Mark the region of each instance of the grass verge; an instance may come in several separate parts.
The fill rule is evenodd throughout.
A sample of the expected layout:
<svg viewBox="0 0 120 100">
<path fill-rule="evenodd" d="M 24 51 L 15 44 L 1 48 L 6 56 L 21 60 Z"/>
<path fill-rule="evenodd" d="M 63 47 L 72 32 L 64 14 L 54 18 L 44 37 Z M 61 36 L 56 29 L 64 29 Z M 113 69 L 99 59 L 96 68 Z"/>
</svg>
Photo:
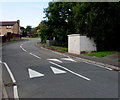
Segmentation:
<svg viewBox="0 0 120 100">
<path fill-rule="evenodd" d="M 49 46 L 52 48 L 56 49 L 67 52 L 68 50 L 68 48 L 59 46 Z"/>
<path fill-rule="evenodd" d="M 118 51 L 101 51 L 103 52 L 98 52 L 86 54 L 85 55 L 98 57 L 100 58 L 113 54 L 117 52 Z"/>
<path fill-rule="evenodd" d="M 9 40 L 6 42 L 15 42 L 18 41 L 23 39 L 18 39 L 16 40 Z"/>
</svg>

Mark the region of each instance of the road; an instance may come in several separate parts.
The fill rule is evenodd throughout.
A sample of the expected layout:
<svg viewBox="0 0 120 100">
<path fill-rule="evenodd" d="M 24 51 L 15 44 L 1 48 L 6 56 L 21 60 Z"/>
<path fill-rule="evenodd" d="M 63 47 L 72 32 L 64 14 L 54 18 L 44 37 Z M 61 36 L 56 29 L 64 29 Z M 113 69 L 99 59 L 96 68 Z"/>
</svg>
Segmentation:
<svg viewBox="0 0 120 100">
<path fill-rule="evenodd" d="M 3 45 L 3 53 L 2 57 L 3 57 L 2 61 L 3 69 L 3 80 L 6 85 L 7 83 L 6 89 L 10 98 L 15 98 L 13 97 L 20 98 L 118 98 L 118 72 L 103 68 L 102 66 L 99 66 L 83 62 L 79 59 L 74 57 L 68 57 L 70 56 L 60 54 L 43 48 L 38 48 L 34 45 L 40 40 L 36 39 L 29 39 L 27 40 L 10 43 Z M 11 83 L 13 83 L 17 84 L 12 86 Z"/>
</svg>

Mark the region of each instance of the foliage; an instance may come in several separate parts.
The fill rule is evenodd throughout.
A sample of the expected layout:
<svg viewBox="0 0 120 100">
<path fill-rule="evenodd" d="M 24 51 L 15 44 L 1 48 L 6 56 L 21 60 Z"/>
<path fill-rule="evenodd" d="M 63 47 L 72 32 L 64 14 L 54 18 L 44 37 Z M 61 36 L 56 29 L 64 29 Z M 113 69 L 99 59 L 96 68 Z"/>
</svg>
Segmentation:
<svg viewBox="0 0 120 100">
<path fill-rule="evenodd" d="M 74 3 L 69 3 L 61 2 L 63 3 L 55 2 L 56 3 L 50 2 L 49 5 L 49 7 L 44 10 L 46 11 L 44 11 L 46 15 L 47 20 L 46 23 L 47 28 L 45 29 L 49 30 L 48 33 L 49 34 L 51 34 L 48 36 L 52 36 L 48 38 L 51 39 L 53 39 L 54 38 L 59 41 L 62 42 L 63 47 L 65 44 L 67 47 L 67 36 L 68 34 L 72 34 L 74 31 L 74 24 L 71 18 L 73 17 L 72 10 L 71 11 L 72 5 L 76 4 Z"/>
<path fill-rule="evenodd" d="M 79 3 L 73 8 L 74 12 L 74 19 L 76 19 L 75 22 L 76 32 L 78 33 L 88 35 L 86 36 L 94 38 L 95 41 L 97 45 L 98 51 L 107 50 L 116 50 L 118 46 L 118 35 L 120 22 L 120 7 L 119 3 L 110 3 L 106 2 L 108 3 Z"/>
<path fill-rule="evenodd" d="M 27 35 L 26 31 L 25 33 L 25 28 L 24 27 L 20 27 L 21 32 L 22 36 L 22 37 L 26 37 Z"/>
<path fill-rule="evenodd" d="M 103 57 L 116 53 L 116 51 L 102 51 L 104 52 L 99 52 L 87 54 L 84 54 L 90 56 Z"/>
<path fill-rule="evenodd" d="M 37 32 L 36 28 L 32 28 L 32 26 L 28 26 L 30 25 L 26 26 L 26 28 L 22 27 L 20 27 L 21 32 L 22 36 L 22 37 L 31 36 L 37 36 L 35 37 L 39 36 L 36 34 Z"/>
<path fill-rule="evenodd" d="M 47 7 L 44 11 L 46 16 L 45 15 L 46 20 L 42 22 L 40 26 L 40 32 L 42 40 L 43 43 L 44 41 L 45 43 L 46 39 L 51 39 L 55 38 L 57 40 L 62 42 L 62 45 L 67 47 L 67 41 L 68 43 L 67 36 L 67 35 L 72 34 L 77 34 L 86 35 L 91 38 L 93 38 L 97 45 L 98 51 L 109 50 L 116 50 L 118 47 L 118 37 L 120 22 L 120 7 L 119 3 L 112 2 L 108 2 L 104 3 L 104 2 L 99 3 L 97 2 L 85 2 L 87 3 L 81 2 L 50 2 L 48 8 Z"/>
<path fill-rule="evenodd" d="M 42 21 L 39 25 L 37 31 L 41 38 L 41 43 L 45 43 L 48 38 L 50 38 L 50 36 L 48 28 L 46 24 L 45 25 L 45 21 Z"/>
<path fill-rule="evenodd" d="M 32 26 L 28 26 L 30 25 L 26 26 L 25 32 L 28 34 L 30 34 L 32 29 Z"/>
</svg>

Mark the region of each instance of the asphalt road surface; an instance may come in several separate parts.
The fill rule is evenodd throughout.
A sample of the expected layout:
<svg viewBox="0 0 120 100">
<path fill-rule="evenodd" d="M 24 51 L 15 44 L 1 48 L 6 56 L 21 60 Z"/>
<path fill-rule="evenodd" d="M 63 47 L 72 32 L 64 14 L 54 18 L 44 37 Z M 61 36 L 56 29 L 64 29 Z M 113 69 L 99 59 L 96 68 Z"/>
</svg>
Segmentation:
<svg viewBox="0 0 120 100">
<path fill-rule="evenodd" d="M 8 43 L 4 45 L 3 46 L 2 59 L 3 71 L 3 80 L 6 86 L 6 89 L 8 94 L 10 98 L 118 98 L 118 72 L 110 70 L 110 69 L 103 68 L 103 66 L 99 66 L 83 62 L 80 59 L 72 57 L 72 58 L 66 55 L 64 55 L 42 48 L 38 48 L 34 45 L 40 40 L 38 39 L 29 39 L 23 41 Z"/>
</svg>

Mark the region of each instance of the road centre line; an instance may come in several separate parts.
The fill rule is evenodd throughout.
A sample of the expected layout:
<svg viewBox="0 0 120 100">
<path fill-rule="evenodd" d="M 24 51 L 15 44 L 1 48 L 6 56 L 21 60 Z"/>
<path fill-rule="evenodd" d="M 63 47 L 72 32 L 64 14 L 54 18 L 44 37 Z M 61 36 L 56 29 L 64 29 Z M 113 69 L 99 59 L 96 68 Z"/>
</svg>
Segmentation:
<svg viewBox="0 0 120 100">
<path fill-rule="evenodd" d="M 92 80 L 84 76 L 70 70 L 64 67 L 53 62 L 49 61 L 49 63 L 53 64 L 67 71 L 71 73 L 84 79 L 88 81 Z"/>
<path fill-rule="evenodd" d="M 8 66 L 5 62 L 0 61 L 0 62 L 4 64 L 11 78 L 14 84 L 15 82 L 16 84 L 16 81 L 9 67 Z M 14 99 L 19 100 L 18 92 L 17 85 L 13 86 L 13 88 L 14 94 L 13 92 L 14 96 Z"/>
<path fill-rule="evenodd" d="M 42 59 L 40 57 L 32 53 L 28 53 L 31 55 L 39 59 Z M 23 51 L 27 52 L 27 50 L 25 50 L 22 46 L 24 45 L 22 44 L 21 43 L 20 47 Z"/>
<path fill-rule="evenodd" d="M 21 47 L 21 49 L 26 52 L 27 52 L 25 49 Z"/>
<path fill-rule="evenodd" d="M 21 46 L 24 44 L 21 44 L 20 47 L 23 51 L 28 52 Z"/>
<path fill-rule="evenodd" d="M 28 53 L 31 55 L 39 59 L 42 59 L 40 57 L 32 53 Z"/>
</svg>

